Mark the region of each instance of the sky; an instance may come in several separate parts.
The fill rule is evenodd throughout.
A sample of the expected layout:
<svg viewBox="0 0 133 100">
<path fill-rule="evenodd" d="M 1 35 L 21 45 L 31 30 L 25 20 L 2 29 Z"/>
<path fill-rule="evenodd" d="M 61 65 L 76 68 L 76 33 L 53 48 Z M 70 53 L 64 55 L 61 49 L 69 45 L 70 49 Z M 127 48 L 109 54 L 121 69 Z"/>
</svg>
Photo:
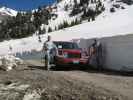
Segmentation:
<svg viewBox="0 0 133 100">
<path fill-rule="evenodd" d="M 0 5 L 3 6 L 3 5 L 10 8 L 21 11 L 24 10 L 31 10 L 36 8 L 41 5 L 46 5 L 51 4 L 56 0 L 0 0 Z"/>
</svg>

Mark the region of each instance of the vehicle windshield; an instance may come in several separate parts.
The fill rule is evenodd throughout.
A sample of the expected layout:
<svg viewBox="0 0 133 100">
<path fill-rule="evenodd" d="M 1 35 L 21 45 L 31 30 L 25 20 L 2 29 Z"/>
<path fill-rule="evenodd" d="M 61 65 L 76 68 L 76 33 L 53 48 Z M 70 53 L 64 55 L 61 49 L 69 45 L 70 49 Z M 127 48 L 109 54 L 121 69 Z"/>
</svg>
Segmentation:
<svg viewBox="0 0 133 100">
<path fill-rule="evenodd" d="M 68 42 L 54 42 L 57 47 L 57 48 L 62 49 L 79 49 L 79 47 L 76 43 Z"/>
</svg>

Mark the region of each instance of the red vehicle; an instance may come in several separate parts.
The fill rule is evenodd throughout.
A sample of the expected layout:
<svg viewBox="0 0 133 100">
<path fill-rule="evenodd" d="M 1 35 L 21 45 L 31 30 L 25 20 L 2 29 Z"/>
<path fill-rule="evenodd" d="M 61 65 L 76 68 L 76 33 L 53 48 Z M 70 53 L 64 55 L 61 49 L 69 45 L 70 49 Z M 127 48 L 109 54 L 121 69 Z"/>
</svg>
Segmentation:
<svg viewBox="0 0 133 100">
<path fill-rule="evenodd" d="M 82 49 L 80 49 L 78 45 L 76 44 L 78 43 L 70 42 L 64 42 L 60 41 L 56 41 L 53 43 L 57 46 L 59 54 L 59 55 L 55 57 L 55 64 L 58 65 L 83 65 L 87 64 L 88 58 L 82 55 Z"/>
</svg>

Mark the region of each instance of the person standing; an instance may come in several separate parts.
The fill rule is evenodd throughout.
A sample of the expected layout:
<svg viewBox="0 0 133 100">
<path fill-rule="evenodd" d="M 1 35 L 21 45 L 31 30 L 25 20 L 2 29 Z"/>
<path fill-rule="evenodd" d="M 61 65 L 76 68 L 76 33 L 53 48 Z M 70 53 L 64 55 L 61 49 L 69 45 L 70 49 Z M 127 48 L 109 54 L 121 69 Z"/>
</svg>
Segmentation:
<svg viewBox="0 0 133 100">
<path fill-rule="evenodd" d="M 98 70 L 102 70 L 103 56 L 102 52 L 103 54 L 103 49 L 102 45 L 100 41 L 97 41 L 96 46 L 96 58 L 97 62 L 96 60 L 97 64 Z"/>
<path fill-rule="evenodd" d="M 97 68 L 97 64 L 96 55 L 96 43 L 97 41 L 95 39 L 94 41 L 90 47 L 89 48 L 89 65 L 94 66 L 92 67 Z"/>
<path fill-rule="evenodd" d="M 50 70 L 51 66 L 50 64 L 54 62 L 53 59 L 54 61 L 54 56 L 58 54 L 58 50 L 56 46 L 53 42 L 50 35 L 46 38 L 48 39 L 44 42 L 43 46 L 43 50 L 42 48 L 44 55 L 45 65 L 45 69 L 48 70 Z"/>
<path fill-rule="evenodd" d="M 98 42 L 95 38 L 94 41 L 92 45 L 90 46 L 89 53 L 90 59 L 89 60 L 89 64 L 95 67 L 100 70 L 102 69 L 102 46 L 99 40 Z"/>
</svg>

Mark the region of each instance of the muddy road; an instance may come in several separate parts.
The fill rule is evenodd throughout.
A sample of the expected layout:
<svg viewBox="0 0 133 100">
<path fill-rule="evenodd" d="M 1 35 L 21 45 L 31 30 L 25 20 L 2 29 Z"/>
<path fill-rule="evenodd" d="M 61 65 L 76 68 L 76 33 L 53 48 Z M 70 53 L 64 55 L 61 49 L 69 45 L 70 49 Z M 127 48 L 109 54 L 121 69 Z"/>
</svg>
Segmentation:
<svg viewBox="0 0 133 100">
<path fill-rule="evenodd" d="M 90 71 L 70 70 L 51 71 L 47 71 L 43 70 L 43 68 L 39 66 L 31 66 L 29 67 L 25 66 L 25 67 L 21 65 L 18 70 L 13 70 L 8 72 L 2 71 L 0 71 L 0 100 L 132 100 L 133 98 L 133 77 L 129 76 L 123 76 L 105 73 L 99 73 L 95 71 Z"/>
</svg>

